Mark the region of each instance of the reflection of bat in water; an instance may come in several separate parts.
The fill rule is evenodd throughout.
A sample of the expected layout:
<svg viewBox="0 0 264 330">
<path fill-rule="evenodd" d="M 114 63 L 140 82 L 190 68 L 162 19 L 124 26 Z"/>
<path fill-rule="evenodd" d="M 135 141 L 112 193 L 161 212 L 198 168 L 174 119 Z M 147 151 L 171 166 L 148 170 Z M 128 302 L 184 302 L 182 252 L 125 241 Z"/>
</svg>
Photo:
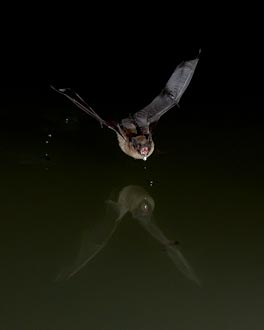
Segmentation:
<svg viewBox="0 0 264 330">
<path fill-rule="evenodd" d="M 176 245 L 175 241 L 169 240 L 155 223 L 152 215 L 154 210 L 155 204 L 153 199 L 142 187 L 130 185 L 123 188 L 119 194 L 118 203 L 111 202 L 116 208 L 118 212 L 118 219 L 121 219 L 127 212 L 131 212 L 132 216 L 137 220 L 150 235 L 163 245 L 167 254 L 179 270 L 182 273 L 188 278 L 198 284 L 200 284 L 199 280 L 196 276 L 192 268 L 182 254 L 179 249 Z"/>
<path fill-rule="evenodd" d="M 130 185 L 125 187 L 120 191 L 117 202 L 109 200 L 108 199 L 107 204 L 112 207 L 115 212 L 115 216 L 110 225 L 108 223 L 103 231 L 104 233 L 102 236 L 102 225 L 96 234 L 97 240 L 88 233 L 83 237 L 82 246 L 78 257 L 73 267 L 61 276 L 59 277 L 68 279 L 78 272 L 89 262 L 106 246 L 116 229 L 118 224 L 126 214 L 130 212 L 133 218 L 137 220 L 150 235 L 163 245 L 167 254 L 182 274 L 199 285 L 200 283 L 193 270 L 176 245 L 174 241 L 169 240 L 155 223 L 154 223 L 152 215 L 154 210 L 155 204 L 153 199 L 142 187 Z"/>
<path fill-rule="evenodd" d="M 182 96 L 189 84 L 196 68 L 199 59 L 198 56 L 195 60 L 185 61 L 178 65 L 159 95 L 152 100 L 152 102 L 142 109 L 129 117 L 123 119 L 119 122 L 108 122 L 101 118 L 80 96 L 69 88 L 63 89 L 57 89 L 52 86 L 51 87 L 58 92 L 64 95 L 85 112 L 101 123 L 101 127 L 104 125 L 116 132 L 120 148 L 126 154 L 136 159 L 142 159 L 146 160 L 154 151 L 154 143 L 152 137 L 153 130 L 155 125 L 159 121 L 160 117 L 173 107 L 178 104 Z"/>
</svg>

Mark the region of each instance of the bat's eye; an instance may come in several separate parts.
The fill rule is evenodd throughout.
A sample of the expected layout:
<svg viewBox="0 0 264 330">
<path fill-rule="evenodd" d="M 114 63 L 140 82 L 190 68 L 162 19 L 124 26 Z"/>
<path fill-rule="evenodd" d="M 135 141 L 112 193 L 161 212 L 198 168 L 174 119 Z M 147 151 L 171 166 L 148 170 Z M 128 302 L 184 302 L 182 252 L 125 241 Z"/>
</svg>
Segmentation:
<svg viewBox="0 0 264 330">
<path fill-rule="evenodd" d="M 134 147 L 137 148 L 138 144 L 137 139 L 132 137 L 131 141 Z"/>
</svg>

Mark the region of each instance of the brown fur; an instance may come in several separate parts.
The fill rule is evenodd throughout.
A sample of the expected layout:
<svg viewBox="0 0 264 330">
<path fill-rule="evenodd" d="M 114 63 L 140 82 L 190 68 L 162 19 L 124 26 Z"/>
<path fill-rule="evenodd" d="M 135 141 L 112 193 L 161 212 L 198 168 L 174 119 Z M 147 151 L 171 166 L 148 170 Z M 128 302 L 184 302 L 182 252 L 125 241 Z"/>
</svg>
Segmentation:
<svg viewBox="0 0 264 330">
<path fill-rule="evenodd" d="M 129 156 L 135 159 L 144 159 L 144 155 L 139 154 L 137 150 L 136 151 L 132 144 L 133 143 L 131 143 L 122 137 L 121 135 L 117 134 L 119 145 L 122 151 Z M 152 142 L 150 151 L 149 152 L 147 156 L 147 158 L 153 153 L 154 149 L 154 143 Z"/>
</svg>

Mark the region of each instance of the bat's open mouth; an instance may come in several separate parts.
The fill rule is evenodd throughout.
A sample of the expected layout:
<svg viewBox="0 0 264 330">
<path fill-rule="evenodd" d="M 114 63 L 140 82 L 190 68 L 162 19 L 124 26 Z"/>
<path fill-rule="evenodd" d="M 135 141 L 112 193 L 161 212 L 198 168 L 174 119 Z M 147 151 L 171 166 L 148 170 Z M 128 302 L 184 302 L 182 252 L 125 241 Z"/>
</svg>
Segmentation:
<svg viewBox="0 0 264 330">
<path fill-rule="evenodd" d="M 142 147 L 140 150 L 141 155 L 145 156 L 148 155 L 149 151 L 149 148 L 147 147 Z"/>
</svg>

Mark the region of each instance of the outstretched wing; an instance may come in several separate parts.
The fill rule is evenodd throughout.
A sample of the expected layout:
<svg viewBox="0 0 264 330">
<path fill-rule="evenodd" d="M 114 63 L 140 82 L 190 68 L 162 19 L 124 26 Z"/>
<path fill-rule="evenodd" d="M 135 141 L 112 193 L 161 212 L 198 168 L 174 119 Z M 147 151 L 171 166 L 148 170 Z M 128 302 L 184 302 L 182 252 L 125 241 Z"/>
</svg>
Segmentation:
<svg viewBox="0 0 264 330">
<path fill-rule="evenodd" d="M 70 100 L 78 107 L 84 111 L 86 113 L 95 119 L 100 122 L 101 128 L 104 125 L 109 128 L 113 130 L 117 133 L 120 134 L 119 130 L 117 125 L 111 124 L 107 122 L 98 115 L 76 92 L 69 88 L 60 89 L 56 89 L 54 86 L 50 86 L 52 89 L 67 97 Z"/>
<path fill-rule="evenodd" d="M 148 105 L 141 110 L 135 113 L 133 117 L 134 117 L 137 124 L 141 127 L 157 122 L 163 114 L 173 107 L 178 104 L 181 98 L 188 86 L 191 80 L 199 60 L 199 54 L 197 58 L 189 61 L 185 61 L 178 65 L 173 73 L 167 82 L 164 88 L 158 96 Z"/>
</svg>

